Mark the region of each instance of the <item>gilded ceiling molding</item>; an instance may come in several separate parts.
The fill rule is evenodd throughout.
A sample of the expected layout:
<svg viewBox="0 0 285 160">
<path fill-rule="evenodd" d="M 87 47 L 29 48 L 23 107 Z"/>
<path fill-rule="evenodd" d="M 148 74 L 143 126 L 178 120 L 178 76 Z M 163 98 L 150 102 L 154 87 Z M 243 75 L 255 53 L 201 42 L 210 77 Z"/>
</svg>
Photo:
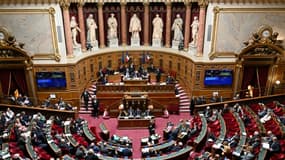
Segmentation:
<svg viewBox="0 0 285 160">
<path fill-rule="evenodd" d="M 269 12 L 279 12 L 284 13 L 284 8 L 220 8 L 217 6 L 216 5 L 213 9 L 214 15 L 213 24 L 213 28 L 211 38 L 212 36 L 211 46 L 211 50 L 209 56 L 209 57 L 212 61 L 214 58 L 221 57 L 229 57 L 227 58 L 237 57 L 238 54 L 233 52 L 218 52 L 216 47 L 217 43 L 217 36 L 219 20 L 219 17 L 221 13 L 239 13 L 248 12 L 252 13 Z M 269 26 L 265 27 L 268 28 L 268 27 Z M 260 30 L 262 30 L 261 28 Z"/>
</svg>

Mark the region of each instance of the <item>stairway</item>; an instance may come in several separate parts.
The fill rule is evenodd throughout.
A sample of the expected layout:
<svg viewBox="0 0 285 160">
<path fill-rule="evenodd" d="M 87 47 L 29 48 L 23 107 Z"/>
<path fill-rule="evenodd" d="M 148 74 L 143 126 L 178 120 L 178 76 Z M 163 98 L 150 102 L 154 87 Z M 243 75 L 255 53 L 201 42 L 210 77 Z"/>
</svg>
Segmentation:
<svg viewBox="0 0 285 160">
<path fill-rule="evenodd" d="M 190 110 L 189 108 L 190 104 L 190 99 L 189 97 L 184 90 L 179 84 L 175 84 L 177 85 L 175 86 L 178 91 L 179 99 L 179 113 L 185 113 L 185 112 L 187 113 L 188 112 L 189 114 Z"/>
<path fill-rule="evenodd" d="M 90 96 L 88 104 L 88 110 L 86 110 L 84 103 L 83 99 L 82 101 L 81 99 L 81 105 L 80 109 L 79 114 L 91 114 L 93 109 L 92 104 L 92 100 Z M 96 83 L 93 83 L 88 89 L 89 94 L 92 96 L 96 95 L 95 94 L 96 88 Z"/>
</svg>

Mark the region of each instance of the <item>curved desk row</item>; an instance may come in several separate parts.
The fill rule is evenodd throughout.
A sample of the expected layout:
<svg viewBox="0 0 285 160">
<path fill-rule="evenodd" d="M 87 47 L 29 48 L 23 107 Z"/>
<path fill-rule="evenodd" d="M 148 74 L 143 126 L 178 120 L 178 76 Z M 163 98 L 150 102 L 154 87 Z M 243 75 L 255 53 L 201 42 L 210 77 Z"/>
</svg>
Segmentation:
<svg viewBox="0 0 285 160">
<path fill-rule="evenodd" d="M 195 148 L 199 147 L 202 141 L 206 138 L 208 125 L 207 126 L 207 121 L 204 115 L 204 113 L 203 115 L 200 111 L 199 115 L 201 119 L 202 123 L 202 127 L 200 132 L 198 136 L 198 138 L 197 136 L 194 140 Z"/>
<path fill-rule="evenodd" d="M 241 155 L 243 148 L 244 144 L 245 146 L 246 140 L 246 130 L 244 124 L 244 123 L 240 117 L 238 113 L 234 112 L 233 115 L 237 121 L 239 125 L 240 133 L 240 139 L 238 145 L 235 149 L 233 153 L 234 155 L 239 156 Z"/>
</svg>

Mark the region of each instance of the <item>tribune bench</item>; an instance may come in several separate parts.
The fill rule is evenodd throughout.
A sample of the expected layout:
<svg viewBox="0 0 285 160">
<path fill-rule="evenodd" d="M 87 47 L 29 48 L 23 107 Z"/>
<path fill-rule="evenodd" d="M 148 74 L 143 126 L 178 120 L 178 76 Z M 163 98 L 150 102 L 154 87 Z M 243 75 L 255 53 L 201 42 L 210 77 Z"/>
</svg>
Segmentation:
<svg viewBox="0 0 285 160">
<path fill-rule="evenodd" d="M 104 123 L 100 123 L 99 127 L 101 131 L 100 133 L 100 137 L 101 136 L 103 140 L 107 141 L 109 138 L 110 132 L 109 131 L 106 127 Z"/>
</svg>

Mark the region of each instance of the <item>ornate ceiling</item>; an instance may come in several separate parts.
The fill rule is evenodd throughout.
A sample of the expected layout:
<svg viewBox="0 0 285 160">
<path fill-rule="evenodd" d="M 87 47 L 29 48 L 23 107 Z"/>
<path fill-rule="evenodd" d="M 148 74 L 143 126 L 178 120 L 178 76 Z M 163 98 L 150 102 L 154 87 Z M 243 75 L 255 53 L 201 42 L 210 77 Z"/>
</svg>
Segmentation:
<svg viewBox="0 0 285 160">
<path fill-rule="evenodd" d="M 96 3 L 100 2 L 107 3 L 119 3 L 121 2 L 126 3 L 131 2 L 129 3 L 136 2 L 140 2 L 144 3 L 153 2 L 185 2 L 183 3 L 192 2 L 206 2 L 204 1 L 211 3 L 229 3 L 227 4 L 236 3 L 247 3 L 266 4 L 277 3 L 281 3 L 285 4 L 285 0 L 1 0 L 0 3 L 1 4 L 45 4 L 58 3 L 61 1 L 62 3 L 62 1 L 66 3 Z"/>
</svg>

